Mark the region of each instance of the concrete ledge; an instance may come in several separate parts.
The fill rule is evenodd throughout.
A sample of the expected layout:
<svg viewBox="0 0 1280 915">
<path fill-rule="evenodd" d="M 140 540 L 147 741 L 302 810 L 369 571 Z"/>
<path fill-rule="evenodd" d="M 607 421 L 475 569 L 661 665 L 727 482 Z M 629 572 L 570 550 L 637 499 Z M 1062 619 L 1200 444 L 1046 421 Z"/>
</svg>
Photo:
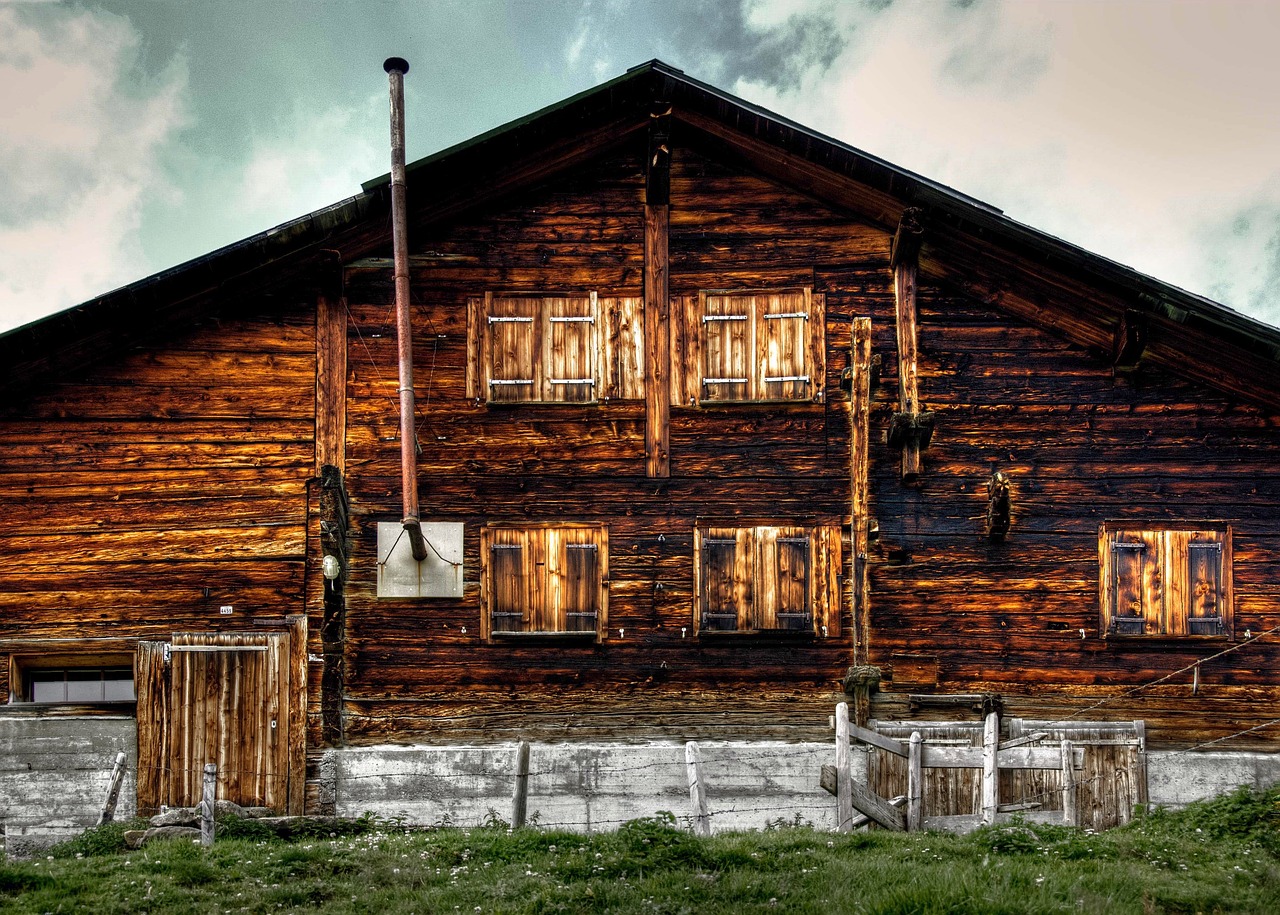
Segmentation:
<svg viewBox="0 0 1280 915">
<path fill-rule="evenodd" d="M 336 813 L 347 817 L 369 813 L 415 825 L 478 825 L 490 820 L 511 820 L 516 744 L 489 746 L 351 748 L 327 751 L 324 769 L 332 772 Z M 668 810 L 681 820 L 689 815 L 690 807 L 683 742 L 657 742 L 635 745 L 601 744 L 531 744 L 528 813 L 530 825 L 583 832 L 612 830 L 628 820 Z M 835 800 L 818 786 L 821 766 L 833 760 L 832 743 L 727 742 L 699 742 L 712 830 L 760 829 L 772 822 L 806 822 L 823 829 L 834 826 Z M 865 756 L 855 752 L 856 777 L 862 777 Z"/>
</svg>

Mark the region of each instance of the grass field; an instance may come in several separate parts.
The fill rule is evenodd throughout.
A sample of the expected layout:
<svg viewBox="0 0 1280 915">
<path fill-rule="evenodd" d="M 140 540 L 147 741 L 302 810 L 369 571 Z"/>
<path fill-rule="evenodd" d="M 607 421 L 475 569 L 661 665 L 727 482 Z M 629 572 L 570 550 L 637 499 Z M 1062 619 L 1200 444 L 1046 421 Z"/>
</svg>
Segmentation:
<svg viewBox="0 0 1280 915">
<path fill-rule="evenodd" d="M 212 850 L 179 840 L 122 852 L 122 826 L 107 827 L 56 848 L 48 859 L 0 864 L 0 912 L 210 912 L 513 913 L 602 912 L 669 913 L 836 912 L 847 913 L 1280 912 L 1280 788 L 1263 794 L 1244 791 L 1176 813 L 1155 812 L 1124 828 L 1097 835 L 1062 827 L 1012 823 L 960 837 L 933 833 L 907 835 L 872 832 L 837 835 L 792 827 L 698 839 L 667 816 L 630 822 L 615 833 L 587 836 L 529 828 L 512 832 L 503 827 L 406 830 L 393 824 L 364 822 L 350 836 L 324 835 L 287 842 L 257 834 L 251 821 L 229 821 Z"/>
</svg>

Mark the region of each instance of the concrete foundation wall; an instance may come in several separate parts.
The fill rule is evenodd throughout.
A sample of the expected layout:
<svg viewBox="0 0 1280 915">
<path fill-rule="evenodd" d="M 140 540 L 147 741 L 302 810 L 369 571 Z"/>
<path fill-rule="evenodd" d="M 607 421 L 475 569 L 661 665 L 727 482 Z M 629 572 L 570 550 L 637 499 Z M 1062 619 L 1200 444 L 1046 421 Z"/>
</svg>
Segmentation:
<svg viewBox="0 0 1280 915">
<path fill-rule="evenodd" d="M 329 751 L 320 771 L 331 773 L 337 814 L 354 817 L 367 812 L 413 824 L 477 825 L 494 818 L 511 821 L 516 748 L 515 744 L 481 747 L 373 747 Z M 684 743 L 664 742 L 639 745 L 597 744 L 531 744 L 527 806 L 529 822 L 542 827 L 583 831 L 608 831 L 631 819 L 669 811 L 684 823 L 691 813 Z M 820 767 L 833 760 L 832 744 L 736 743 L 700 742 L 703 781 L 713 831 L 760 829 L 774 821 L 802 822 L 826 829 L 834 826 L 835 800 L 818 786 Z M 855 777 L 862 777 L 864 754 L 854 753 Z"/>
<path fill-rule="evenodd" d="M 117 806 L 116 819 L 132 817 L 136 805 L 136 722 L 130 716 L 54 717 L 0 717 L 0 830 L 8 856 L 20 856 L 75 835 L 96 822 L 105 799 L 116 754 L 122 751 L 128 756 L 128 768 Z"/>
<path fill-rule="evenodd" d="M 1186 753 L 1170 751 L 1148 753 L 1148 786 L 1149 802 L 1158 806 L 1177 808 L 1192 802 L 1232 791 L 1241 786 L 1266 789 L 1280 783 L 1280 754 L 1249 752 L 1208 752 Z"/>
</svg>

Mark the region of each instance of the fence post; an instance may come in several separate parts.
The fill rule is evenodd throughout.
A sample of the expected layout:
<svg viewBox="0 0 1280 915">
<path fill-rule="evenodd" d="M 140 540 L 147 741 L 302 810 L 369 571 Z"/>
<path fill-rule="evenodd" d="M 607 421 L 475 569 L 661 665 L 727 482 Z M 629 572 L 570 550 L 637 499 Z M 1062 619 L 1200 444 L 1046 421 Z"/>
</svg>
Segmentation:
<svg viewBox="0 0 1280 915">
<path fill-rule="evenodd" d="M 97 825 L 102 825 L 113 821 L 126 766 L 126 755 L 123 751 L 117 753 L 107 793 Z"/>
<path fill-rule="evenodd" d="M 921 830 L 923 823 L 922 797 L 923 793 L 922 738 L 920 732 L 916 731 L 911 734 L 909 745 L 906 826 L 908 832 L 915 832 Z"/>
<path fill-rule="evenodd" d="M 208 763 L 204 765 L 201 806 L 201 845 L 207 848 L 213 845 L 215 834 L 216 786 L 217 782 L 217 765 L 213 763 Z"/>
<path fill-rule="evenodd" d="M 851 780 L 851 758 L 849 713 L 848 702 L 839 702 L 836 707 L 836 735 L 835 756 L 837 811 L 837 832 L 852 832 L 853 808 L 850 784 Z"/>
<path fill-rule="evenodd" d="M 993 712 L 986 716 L 984 730 L 982 798 L 982 807 L 981 822 L 986 826 L 995 822 L 999 804 L 999 767 L 998 763 L 999 719 L 997 713 Z"/>
<path fill-rule="evenodd" d="M 514 830 L 523 827 L 526 823 L 530 749 L 527 741 L 521 740 L 518 745 L 516 756 L 515 783 L 513 797 L 512 819 L 511 823 Z"/>
<path fill-rule="evenodd" d="M 1073 745 L 1069 739 L 1063 739 L 1061 744 L 1062 760 L 1063 818 L 1064 824 L 1070 826 L 1079 826 L 1078 789 L 1074 772 L 1074 756 Z"/>
<path fill-rule="evenodd" d="M 687 774 L 695 835 L 710 836 L 710 825 L 701 770 L 700 751 L 696 742 L 688 741 L 685 748 Z"/>
</svg>

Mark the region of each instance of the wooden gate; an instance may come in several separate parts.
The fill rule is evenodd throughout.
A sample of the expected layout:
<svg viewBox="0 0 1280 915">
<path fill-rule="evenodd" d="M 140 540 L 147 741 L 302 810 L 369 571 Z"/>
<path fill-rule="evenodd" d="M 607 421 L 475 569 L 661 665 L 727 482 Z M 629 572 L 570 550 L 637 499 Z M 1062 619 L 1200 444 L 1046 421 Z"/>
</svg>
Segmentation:
<svg viewBox="0 0 1280 915">
<path fill-rule="evenodd" d="M 1013 718 L 1005 720 L 1008 741 L 1031 747 L 1057 748 L 1067 738 L 1082 756 L 1075 774 L 1077 825 L 1101 831 L 1130 821 L 1134 808 L 1147 802 L 1144 729 L 1142 722 L 1045 722 Z M 978 815 L 982 808 L 982 769 L 967 768 L 926 768 L 923 773 L 922 803 L 927 817 L 940 826 L 946 818 Z M 1002 802 L 1000 812 L 1021 812 L 1033 817 L 1063 810 L 1062 773 L 1051 769 L 1001 768 L 998 795 Z M 919 732 L 929 747 L 982 747 L 984 725 L 980 722 L 873 722 L 875 732 L 905 742 L 913 732 Z M 907 794 L 908 760 L 872 746 L 868 759 L 867 787 L 884 798 Z"/>
<path fill-rule="evenodd" d="M 267 806 L 280 813 L 302 813 L 305 762 L 304 675 L 294 656 L 302 634 L 285 631 L 260 632 L 177 633 L 170 642 L 140 642 L 137 657 L 138 743 L 138 809 L 144 815 L 164 806 L 193 806 L 200 801 L 203 766 L 210 761 L 218 766 L 218 797 L 247 806 Z"/>
</svg>

